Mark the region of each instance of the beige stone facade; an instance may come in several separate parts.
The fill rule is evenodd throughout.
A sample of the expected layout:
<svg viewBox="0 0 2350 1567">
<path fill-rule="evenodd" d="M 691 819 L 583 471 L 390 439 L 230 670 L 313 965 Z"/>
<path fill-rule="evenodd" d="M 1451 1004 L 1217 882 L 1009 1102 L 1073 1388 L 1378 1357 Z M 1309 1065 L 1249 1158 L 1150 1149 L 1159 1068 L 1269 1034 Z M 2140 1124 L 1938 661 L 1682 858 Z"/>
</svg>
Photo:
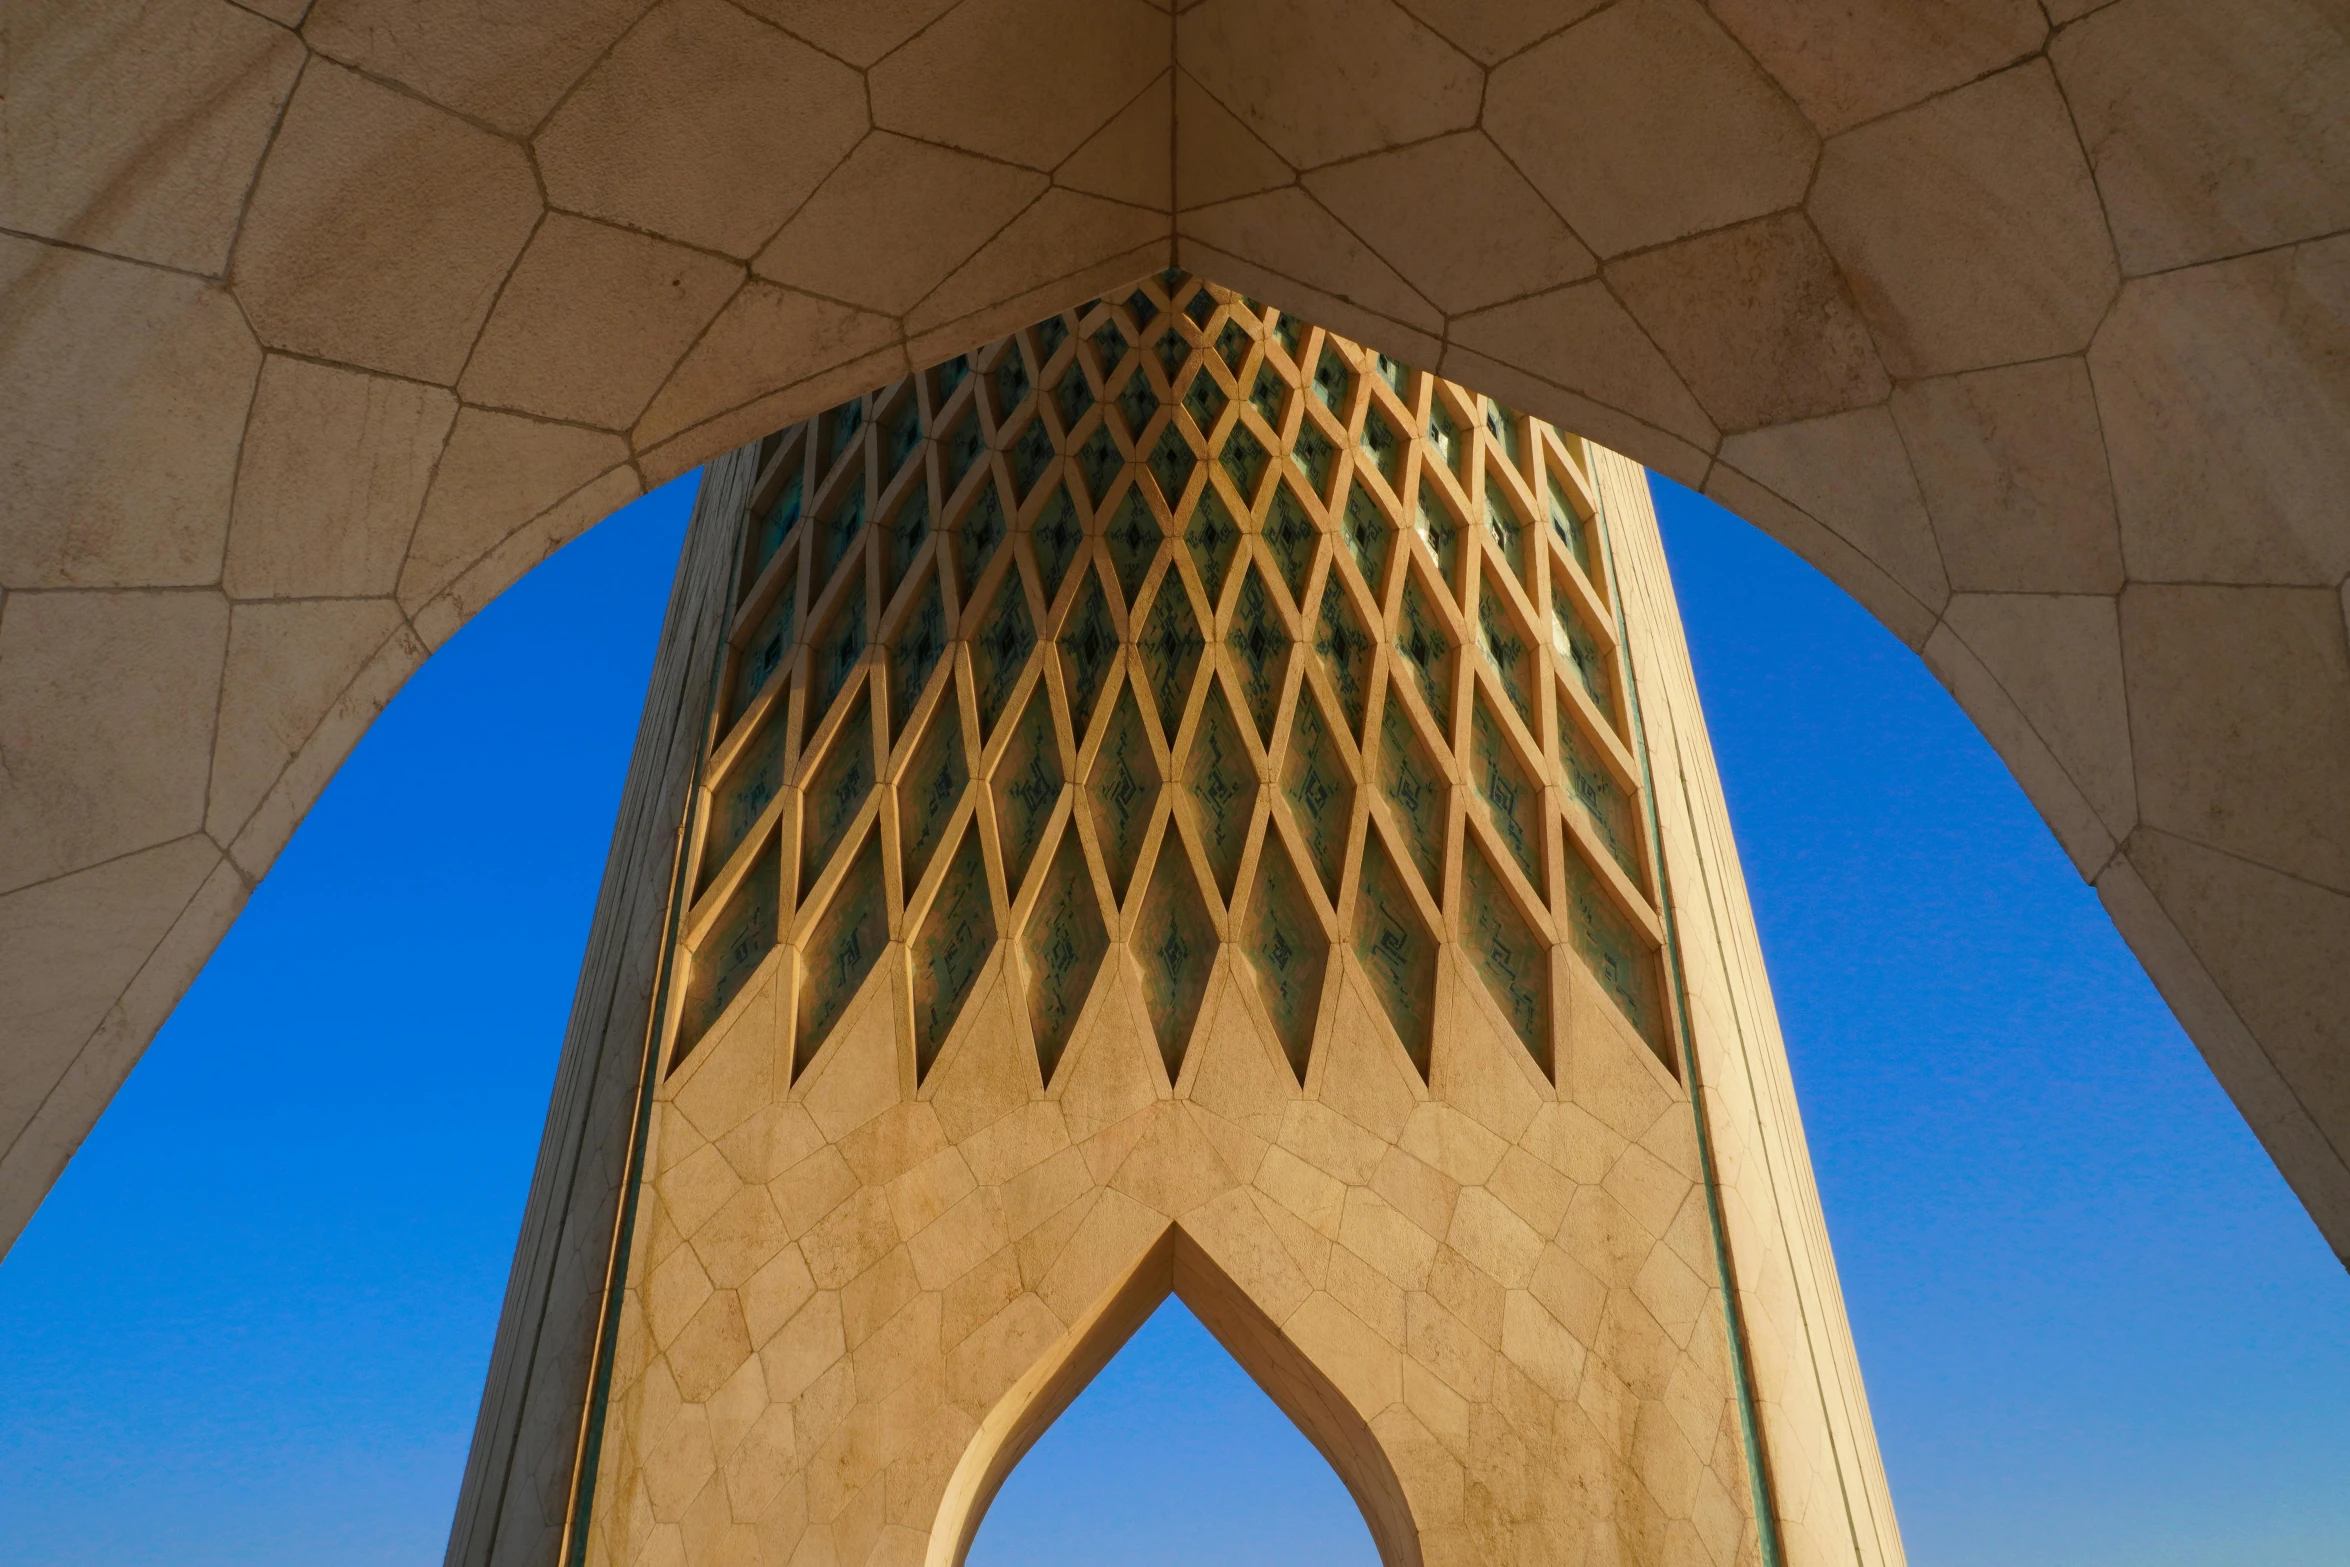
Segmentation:
<svg viewBox="0 0 2350 1567">
<path fill-rule="evenodd" d="M 2320 0 L 1876 0 L 1832 9 L 1758 1 L 926 0 L 832 8 L 796 0 L 599 0 L 556 8 L 433 0 L 26 0 L 7 14 L 6 166 L 0 173 L 0 398 L 11 435 L 0 532 L 0 1234 L 18 1229 L 358 734 L 434 646 L 542 555 L 636 493 L 748 439 L 1169 261 L 1205 271 L 1592 437 L 1709 494 L 1813 561 L 1921 654 L 1998 748 L 2337 1250 L 2350 1256 L 2350 1078 L 2336 1021 L 2350 1010 L 2350 795 L 2346 375 L 2350 34 Z"/>
<path fill-rule="evenodd" d="M 587 1404 L 510 1442 L 486 1414 L 452 1560 L 953 1565 L 1011 1465 L 1161 1298 L 1180 1295 L 1334 1463 L 1389 1564 L 1898 1562 L 1901 1557 L 1681 642 L 1640 470 L 1613 454 L 1253 300 L 1168 271 L 734 452 L 705 481 L 686 578 L 717 605 L 716 678 L 676 688 L 704 723 L 636 1179 Z M 516 1463 L 540 1477 L 539 1504 L 483 1529 L 485 1492 Z M 506 1335 L 488 1406 L 530 1373 Z"/>
</svg>

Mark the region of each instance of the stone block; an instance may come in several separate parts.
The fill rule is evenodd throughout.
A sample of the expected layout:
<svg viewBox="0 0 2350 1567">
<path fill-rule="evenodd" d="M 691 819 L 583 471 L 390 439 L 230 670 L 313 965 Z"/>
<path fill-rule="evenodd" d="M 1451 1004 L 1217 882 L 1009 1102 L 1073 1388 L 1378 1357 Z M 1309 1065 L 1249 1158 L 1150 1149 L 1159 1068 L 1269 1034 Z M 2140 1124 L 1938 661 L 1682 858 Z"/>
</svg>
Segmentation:
<svg viewBox="0 0 2350 1567">
<path fill-rule="evenodd" d="M 1134 0 L 966 0 L 872 68 L 869 79 L 874 120 L 877 126 L 1037 170 L 1053 170 L 1114 117 L 1167 67 L 1164 16 Z M 1052 81 L 1049 93 L 1011 89 L 1009 83 Z"/>
<path fill-rule="evenodd" d="M 1928 376 L 2077 352 L 2086 346 L 2118 287 L 2119 276 L 2101 208 L 2062 96 L 2046 63 L 2037 59 L 1837 137 L 1828 144 L 1806 205 L 1841 268 L 1894 376 Z"/>
<path fill-rule="evenodd" d="M 1523 53 L 1493 73 L 1484 113 L 1484 127 L 1589 246 L 1605 258 L 1790 208 L 1801 200 L 1818 153 L 1818 137 L 1791 100 L 1695 0 L 1632 0 L 1604 9 Z"/>
<path fill-rule="evenodd" d="M 2038 51 L 2047 36 L 2049 23 L 2033 0 L 1966 0 L 1927 7 L 1890 0 L 1851 0 L 1835 7 L 1775 4 L 1772 0 L 1715 0 L 1715 15 L 1794 98 L 1821 133 L 1832 135 L 1986 75 Z"/>
<path fill-rule="evenodd" d="M 458 118 L 338 66 L 314 61 L 294 93 L 253 192 L 232 262 L 233 285 L 254 330 L 271 347 L 445 385 L 455 381 L 496 293 L 542 213 L 537 180 L 522 149 Z"/>
<path fill-rule="evenodd" d="M 457 412 L 457 398 L 440 387 L 274 355 L 265 360 L 246 424 L 221 585 L 234 599 L 387 597 L 394 589 L 436 463 Z"/>
<path fill-rule="evenodd" d="M 551 7 L 524 0 L 317 0 L 302 25 L 302 39 L 320 54 L 378 78 L 398 82 L 427 98 L 509 136 L 526 136 L 540 124 L 572 85 L 649 9 L 653 0 L 587 0 Z"/>
<path fill-rule="evenodd" d="M 0 355 L 0 417 L 12 433 L 0 466 L 0 583 L 10 589 L 197 585 L 217 579 L 226 535 L 238 440 L 262 358 L 232 299 L 218 288 L 186 276 L 0 236 L 0 296 L 8 300 L 11 325 Z"/>
<path fill-rule="evenodd" d="M 717 0 L 664 0 L 593 68 L 533 139 L 549 200 L 558 207 L 748 260 L 848 153 L 868 127 L 864 85 L 851 68 Z"/>
<path fill-rule="evenodd" d="M 1800 215 L 1782 214 L 1627 257 L 1606 268 L 1607 283 L 1672 364 L 1713 423 L 1730 432 L 1796 420 L 1881 402 L 1891 384 L 1842 276 L 1811 226 Z"/>
<path fill-rule="evenodd" d="M 0 182 L 0 228 L 215 277 L 224 269 L 248 188 L 304 56 L 298 40 L 246 11 L 210 0 L 168 0 L 132 7 L 19 0 L 8 21 L 8 93 L 0 108 L 0 132 L 8 148 L 8 177 Z"/>
</svg>

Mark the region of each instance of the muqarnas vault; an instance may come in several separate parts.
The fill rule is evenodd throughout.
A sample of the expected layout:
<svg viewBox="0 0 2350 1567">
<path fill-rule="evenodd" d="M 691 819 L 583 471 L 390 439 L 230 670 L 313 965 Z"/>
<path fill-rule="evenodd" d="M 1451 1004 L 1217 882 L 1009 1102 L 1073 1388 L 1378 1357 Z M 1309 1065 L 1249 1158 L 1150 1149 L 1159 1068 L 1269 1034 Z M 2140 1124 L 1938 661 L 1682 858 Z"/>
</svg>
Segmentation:
<svg viewBox="0 0 2350 1567">
<path fill-rule="evenodd" d="M 1159 1300 L 1178 1293 L 1336 1466 L 1389 1564 L 1804 1561 L 1822 1491 L 1871 1466 L 1815 1390 L 1791 1417 L 1783 1390 L 1825 1360 L 1858 1398 L 1840 1312 L 1806 1325 L 1822 1262 L 1783 1239 L 1817 1213 L 1775 1079 L 1693 1103 L 1709 1032 L 1781 1061 L 1725 830 L 1639 470 L 1576 437 L 1255 301 L 1173 272 L 1042 322 L 729 454 L 707 474 L 696 529 L 724 531 L 724 638 L 684 840 L 636 1181 L 573 1498 L 566 1553 L 589 1563 L 955 1564 L 1017 1458 Z M 1748 1164 L 1781 1143 L 1798 1163 L 1764 1194 Z M 1669 801 L 1655 781 L 1659 723 L 1672 728 Z M 1676 853 L 1706 889 L 1674 888 Z"/>
</svg>

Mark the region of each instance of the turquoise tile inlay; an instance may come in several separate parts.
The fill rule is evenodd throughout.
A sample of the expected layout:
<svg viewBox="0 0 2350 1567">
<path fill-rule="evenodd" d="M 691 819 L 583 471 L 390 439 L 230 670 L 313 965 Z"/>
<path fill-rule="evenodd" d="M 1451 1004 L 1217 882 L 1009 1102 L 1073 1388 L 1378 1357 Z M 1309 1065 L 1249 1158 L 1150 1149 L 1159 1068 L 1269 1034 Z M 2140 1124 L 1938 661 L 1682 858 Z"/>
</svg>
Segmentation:
<svg viewBox="0 0 2350 1567">
<path fill-rule="evenodd" d="M 1549 945 L 1526 919 L 1500 876 L 1472 837 L 1465 852 L 1462 919 L 1464 952 L 1530 1055 L 1548 1075 L 1552 1067 Z"/>
<path fill-rule="evenodd" d="M 1082 366 L 1073 358 L 1058 384 L 1054 401 L 1064 429 L 1073 428 L 1094 405 L 1096 398 Z"/>
<path fill-rule="evenodd" d="M 1274 324 L 1275 337 L 1292 362 L 1297 364 L 1308 327 L 1302 320 L 1286 312 L 1281 312 L 1276 318 Z"/>
<path fill-rule="evenodd" d="M 946 494 L 954 494 L 974 467 L 983 466 L 986 445 L 975 409 L 967 406 L 942 445 L 942 475 Z"/>
<path fill-rule="evenodd" d="M 1532 640 L 1519 624 L 1499 583 L 1489 583 L 1480 588 L 1476 637 L 1480 651 L 1530 730 L 1535 722 L 1533 710 L 1537 672 Z"/>
<path fill-rule="evenodd" d="M 1105 546 L 1122 593 L 1122 603 L 1131 609 L 1154 561 L 1164 533 L 1137 485 L 1128 489 L 1107 524 L 1104 535 Z"/>
<path fill-rule="evenodd" d="M 784 786 L 788 731 L 781 706 L 769 712 L 712 796 L 709 833 L 702 853 L 699 882 L 706 886 L 748 836 L 758 819 Z"/>
<path fill-rule="evenodd" d="M 1008 895 L 1016 898 L 1062 793 L 1065 777 L 1046 688 L 1040 682 L 1032 691 L 1025 710 L 996 766 L 992 788 L 997 831 L 1004 864 Z"/>
<path fill-rule="evenodd" d="M 1424 1081 L 1429 1073 L 1434 1010 L 1437 944 L 1376 829 L 1367 837 L 1350 942 L 1378 1003 Z"/>
<path fill-rule="evenodd" d="M 1432 396 L 1427 424 L 1427 438 L 1438 460 L 1459 474 L 1468 444 L 1461 440 L 1459 428 L 1440 396 Z"/>
<path fill-rule="evenodd" d="M 1405 365 L 1382 353 L 1376 355 L 1375 366 L 1378 373 L 1400 399 L 1406 398 L 1410 372 Z"/>
<path fill-rule="evenodd" d="M 1385 574 L 1396 530 L 1377 501 L 1358 484 L 1350 488 L 1341 526 L 1342 536 L 1366 585 L 1376 596 L 1383 591 Z"/>
<path fill-rule="evenodd" d="M 1538 894 L 1547 893 L 1540 832 L 1541 792 L 1509 742 L 1498 719 L 1480 695 L 1474 706 L 1471 727 L 1471 780 L 1499 836 Z"/>
<path fill-rule="evenodd" d="M 1337 465 L 1337 449 L 1317 423 L 1310 418 L 1301 421 L 1299 432 L 1293 446 L 1294 461 L 1307 478 L 1311 489 L 1318 499 L 1327 501 L 1331 494 L 1331 486 Z"/>
<path fill-rule="evenodd" d="M 1299 873 L 1278 833 L 1269 833 L 1251 886 L 1242 935 L 1243 949 L 1278 1038 L 1300 1084 L 1304 1082 L 1320 1001 L 1329 945 Z"/>
<path fill-rule="evenodd" d="M 979 837 L 976 830 L 967 830 L 912 944 L 913 1009 L 918 1082 L 926 1078 L 996 943 L 997 933 Z"/>
<path fill-rule="evenodd" d="M 896 785 L 903 875 L 908 890 L 918 885 L 941 841 L 969 780 L 959 713 L 951 690 L 934 711 L 928 727 Z"/>
<path fill-rule="evenodd" d="M 903 735 L 907 722 L 948 647 L 944 602 L 934 573 L 928 575 L 910 613 L 900 625 L 889 659 L 890 739 L 893 745 Z"/>
<path fill-rule="evenodd" d="M 884 488 L 903 469 L 919 448 L 922 432 L 920 412 L 915 399 L 910 396 L 904 398 L 889 419 L 884 436 L 882 474 Z"/>
<path fill-rule="evenodd" d="M 1162 426 L 1160 436 L 1151 451 L 1147 465 L 1171 514 L 1181 507 L 1185 490 L 1198 463 L 1198 458 L 1173 422 Z"/>
<path fill-rule="evenodd" d="M 1367 411 L 1358 446 L 1371 465 L 1385 480 L 1391 490 L 1400 490 L 1404 443 L 1375 400 Z"/>
<path fill-rule="evenodd" d="M 1076 454 L 1075 465 L 1088 494 L 1097 508 L 1124 464 L 1124 459 L 1105 421 L 1094 427 Z"/>
<path fill-rule="evenodd" d="M 1120 646 L 1120 639 L 1097 573 L 1088 570 L 1072 613 L 1058 641 L 1074 730 L 1080 744 L 1091 725 L 1095 706 L 1115 664 Z"/>
<path fill-rule="evenodd" d="M 1217 383 L 1213 375 L 1203 364 L 1192 377 L 1182 399 L 1185 408 L 1204 439 L 1209 436 L 1230 399 Z"/>
<path fill-rule="evenodd" d="M 1314 649 L 1340 703 L 1343 720 L 1359 744 L 1364 736 L 1374 645 L 1347 591 L 1336 578 L 1325 583 L 1315 627 Z"/>
<path fill-rule="evenodd" d="M 1229 434 L 1220 455 L 1220 463 L 1242 498 L 1252 504 L 1269 462 L 1269 455 L 1262 443 L 1244 422 L 1236 422 Z"/>
<path fill-rule="evenodd" d="M 1416 580 L 1409 580 L 1402 595 L 1401 622 L 1395 648 L 1406 668 L 1410 671 L 1433 718 L 1440 725 L 1449 725 L 1452 715 L 1453 643 L 1436 611 L 1426 601 Z"/>
<path fill-rule="evenodd" d="M 1320 702 L 1308 688 L 1300 693 L 1289 741 L 1282 757 L 1281 788 L 1329 899 L 1336 902 L 1350 827 L 1355 793 L 1352 777 L 1324 720 Z"/>
<path fill-rule="evenodd" d="M 803 785 L 799 895 L 804 899 L 869 796 L 876 778 L 869 702 L 857 699 L 821 760 Z"/>
<path fill-rule="evenodd" d="M 1140 452 L 1143 432 L 1159 407 L 1157 396 L 1144 372 L 1137 366 L 1118 395 L 1118 408 L 1131 444 Z"/>
<path fill-rule="evenodd" d="M 1045 477 L 1054 457 L 1054 449 L 1043 419 L 1039 416 L 1030 419 L 1013 442 L 1007 454 L 1017 496 L 1024 500 L 1032 495 Z"/>
<path fill-rule="evenodd" d="M 1212 604 L 1221 600 L 1225 579 L 1240 543 L 1242 531 L 1212 485 L 1204 488 L 1194 508 L 1184 536 L 1195 568 Z"/>
<path fill-rule="evenodd" d="M 813 646 L 809 675 L 809 713 L 811 726 L 825 714 L 864 658 L 867 645 L 866 597 L 861 584 L 852 583 L 828 626 Z"/>
<path fill-rule="evenodd" d="M 1496 400 L 1487 397 L 1484 404 L 1484 417 L 1487 430 L 1507 461 L 1522 473 L 1524 469 L 1519 420 L 1515 414 Z"/>
<path fill-rule="evenodd" d="M 995 412 L 1000 426 L 1026 397 L 1032 383 L 1025 362 L 1016 341 L 1007 343 L 992 373 L 992 383 L 996 395 Z"/>
<path fill-rule="evenodd" d="M 1166 379 L 1172 384 L 1179 369 L 1189 354 L 1189 346 L 1171 323 L 1153 343 L 1154 354 Z"/>
<path fill-rule="evenodd" d="M 1077 511 L 1067 489 L 1057 488 L 1031 526 L 1030 542 L 1047 604 L 1056 599 L 1084 537 Z"/>
<path fill-rule="evenodd" d="M 750 564 L 744 579 L 745 585 L 754 582 L 800 521 L 802 512 L 803 478 L 797 467 L 800 457 L 793 457 L 794 469 L 774 503 L 759 519 L 754 530 Z"/>
<path fill-rule="evenodd" d="M 1162 778 L 1131 684 L 1122 690 L 1085 785 L 1085 801 L 1109 876 L 1112 893 L 1123 904 L 1161 791 Z"/>
<path fill-rule="evenodd" d="M 956 531 L 956 551 L 960 573 L 960 586 L 966 602 L 1007 534 L 1006 513 L 999 493 L 994 483 L 984 483 L 975 500 L 964 514 Z"/>
<path fill-rule="evenodd" d="M 818 591 L 829 581 L 862 534 L 867 519 L 865 490 L 861 482 L 851 481 L 830 515 L 817 531 L 817 550 L 812 588 Z"/>
<path fill-rule="evenodd" d="M 1270 747 L 1293 638 L 1276 610 L 1260 569 L 1251 563 L 1240 589 L 1226 643 L 1234 655 L 1243 701 L 1255 723 L 1259 742 Z"/>
<path fill-rule="evenodd" d="M 995 605 L 970 643 L 975 696 L 983 745 L 992 734 L 1021 677 L 1036 640 L 1025 593 L 1016 574 L 1007 573 L 997 584 Z"/>
<path fill-rule="evenodd" d="M 1347 397 L 1352 381 L 1352 373 L 1332 341 L 1326 339 L 1313 371 L 1312 387 L 1317 398 L 1337 417 L 1345 419 Z"/>
<path fill-rule="evenodd" d="M 1201 287 L 1192 293 L 1184 306 L 1184 313 L 1199 328 L 1203 330 L 1215 312 L 1216 303 L 1205 288 Z"/>
<path fill-rule="evenodd" d="M 1448 586 L 1457 594 L 1460 587 L 1462 571 L 1462 529 L 1435 480 L 1424 470 L 1415 492 L 1414 513 L 1414 530 L 1427 546 Z"/>
<path fill-rule="evenodd" d="M 1276 486 L 1263 534 L 1294 604 L 1303 604 L 1315 554 L 1318 531 L 1305 506 L 1289 483 Z"/>
<path fill-rule="evenodd" d="M 1115 320 L 1105 320 L 1092 336 L 1099 366 L 1107 383 L 1109 373 L 1123 360 L 1127 347 L 1127 340 Z"/>
<path fill-rule="evenodd" d="M 1179 577 L 1171 572 L 1162 575 L 1138 650 L 1147 677 L 1162 735 L 1171 745 L 1180 726 L 1204 643 L 1188 592 Z"/>
<path fill-rule="evenodd" d="M 1031 1027 L 1043 1079 L 1049 1085 L 1087 998 L 1107 947 L 1106 931 L 1075 832 L 1064 831 L 1023 934 Z"/>
<path fill-rule="evenodd" d="M 884 596 L 885 602 L 904 581 L 921 549 L 931 536 L 932 520 L 926 488 L 917 483 L 900 504 L 896 515 L 889 524 L 886 538 Z"/>
<path fill-rule="evenodd" d="M 787 564 L 778 594 L 739 654 L 728 710 L 728 727 L 739 718 L 783 663 L 792 649 L 798 597 L 792 569 Z"/>
<path fill-rule="evenodd" d="M 730 897 L 716 927 L 696 953 L 679 1028 L 679 1057 L 696 1044 L 741 990 L 776 943 L 779 919 L 779 850 L 771 840 Z"/>
<path fill-rule="evenodd" d="M 1219 682 L 1211 681 L 1200 724 L 1193 738 L 1185 764 L 1184 779 L 1196 811 L 1202 849 L 1226 907 L 1231 904 L 1256 794 L 1257 781 L 1236 721 Z"/>
<path fill-rule="evenodd" d="M 1170 1083 L 1177 1079 L 1202 1002 L 1219 943 L 1180 840 L 1170 834 L 1162 845 L 1131 941 L 1146 1007 Z"/>
<path fill-rule="evenodd" d="M 1237 378 L 1251 346 L 1252 340 L 1248 332 L 1237 319 L 1228 319 L 1216 340 L 1216 348 L 1229 373 Z"/>
<path fill-rule="evenodd" d="M 1546 480 L 1550 526 L 1588 577 L 1594 574 L 1589 535 L 1589 526 L 1581 510 L 1570 501 L 1555 476 Z"/>
<path fill-rule="evenodd" d="M 1070 328 L 1062 316 L 1051 316 L 1038 323 L 1034 329 L 1034 333 L 1039 366 L 1047 364 L 1069 338 Z"/>
<path fill-rule="evenodd" d="M 1278 434 L 1287 387 L 1270 364 L 1261 365 L 1250 394 L 1251 405 L 1268 428 Z"/>
<path fill-rule="evenodd" d="M 1569 936 L 1577 955 L 1640 1036 L 1656 1048 L 1664 1046 L 1655 956 L 1601 887 L 1598 877 L 1569 838 L 1566 847 Z"/>
<path fill-rule="evenodd" d="M 967 377 L 970 371 L 970 362 L 967 354 L 960 354 L 938 366 L 935 372 L 936 401 L 942 405 Z"/>
<path fill-rule="evenodd" d="M 800 954 L 802 969 L 794 1077 L 805 1071 L 888 944 L 887 912 L 879 834 L 869 833 Z"/>
<path fill-rule="evenodd" d="M 1377 760 L 1378 785 L 1387 799 L 1432 900 L 1443 898 L 1443 860 L 1447 829 L 1447 781 L 1409 719 L 1392 699 L 1385 708 Z"/>
<path fill-rule="evenodd" d="M 1553 587 L 1553 647 L 1572 667 L 1591 700 L 1612 725 L 1619 723 L 1615 698 L 1614 657 L 1591 632 L 1562 585 Z"/>
<path fill-rule="evenodd" d="M 1644 880 L 1638 867 L 1638 832 L 1633 805 L 1601 759 L 1594 744 L 1586 738 L 1569 705 L 1562 700 L 1558 717 L 1562 756 L 1572 792 L 1611 855 L 1637 886 Z"/>
<path fill-rule="evenodd" d="M 1527 556 L 1527 529 L 1503 487 L 1489 476 L 1484 491 L 1484 525 L 1486 531 L 1517 578 L 1531 594 L 1533 580 L 1529 572 Z"/>
</svg>

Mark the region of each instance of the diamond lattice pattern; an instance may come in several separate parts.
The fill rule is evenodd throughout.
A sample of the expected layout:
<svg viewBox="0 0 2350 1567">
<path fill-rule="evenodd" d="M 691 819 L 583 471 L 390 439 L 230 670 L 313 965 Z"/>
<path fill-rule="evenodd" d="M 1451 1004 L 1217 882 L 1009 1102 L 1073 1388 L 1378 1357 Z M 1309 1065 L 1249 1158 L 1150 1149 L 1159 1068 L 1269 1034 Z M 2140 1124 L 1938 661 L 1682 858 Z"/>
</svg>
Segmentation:
<svg viewBox="0 0 2350 1567">
<path fill-rule="evenodd" d="M 1170 271 L 850 402 L 762 441 L 708 766 L 711 796 L 693 881 L 679 1055 L 710 1027 L 757 961 L 790 962 L 795 1061 L 804 1069 L 872 974 L 904 968 L 924 1073 L 999 959 L 1048 1080 L 1113 946 L 1125 945 L 1171 1078 L 1222 947 L 1254 981 L 1267 1023 L 1302 1081 L 1331 1012 L 1321 994 L 1339 962 L 1352 963 L 1418 1069 L 1429 1072 L 1440 949 L 1452 945 L 1504 1023 L 1547 1068 L 1563 963 L 1578 964 L 1654 1049 L 1667 1049 L 1655 957 L 1661 932 L 1617 604 L 1583 442 L 1245 297 Z"/>
</svg>

